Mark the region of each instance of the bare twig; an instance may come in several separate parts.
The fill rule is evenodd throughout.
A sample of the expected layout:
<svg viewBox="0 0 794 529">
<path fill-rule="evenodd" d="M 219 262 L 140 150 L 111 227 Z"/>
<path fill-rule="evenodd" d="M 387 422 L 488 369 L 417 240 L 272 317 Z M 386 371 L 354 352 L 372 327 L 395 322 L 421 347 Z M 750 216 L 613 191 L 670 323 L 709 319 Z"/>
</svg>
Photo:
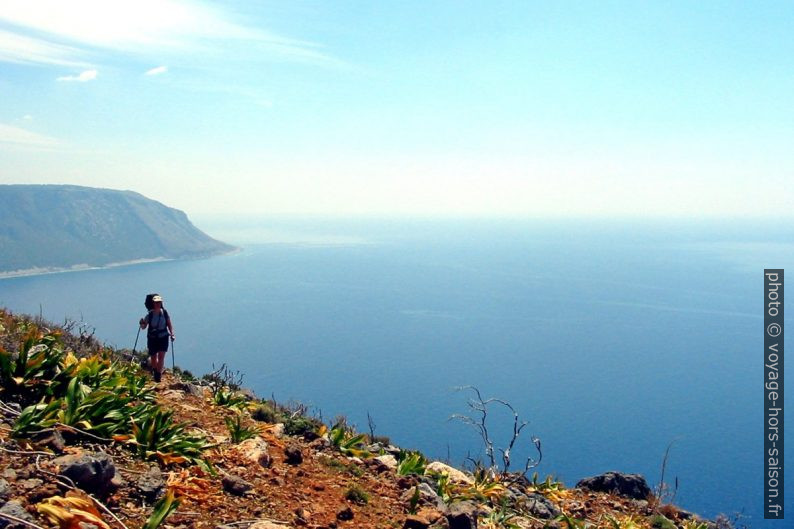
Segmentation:
<svg viewBox="0 0 794 529">
<path fill-rule="evenodd" d="M 498 448 L 502 455 L 502 467 L 501 474 L 505 475 L 510 472 L 511 458 L 511 452 L 523 429 L 528 425 L 528 421 L 521 421 L 517 412 L 511 404 L 503 399 L 495 398 L 484 399 L 476 386 L 463 386 L 455 389 L 460 391 L 469 389 L 474 392 L 477 397 L 469 399 L 468 406 L 479 416 L 477 420 L 469 416 L 460 414 L 454 414 L 449 418 L 459 420 L 473 427 L 479 434 L 485 444 L 485 452 L 489 462 L 491 471 L 496 472 L 498 468 L 494 454 L 494 443 L 490 436 L 487 425 L 489 404 L 498 404 L 507 408 L 513 415 L 512 435 L 506 448 Z M 542 456 L 540 440 L 533 435 L 532 442 L 539 454 L 538 460 L 528 457 L 523 471 L 524 474 L 540 463 Z"/>
<path fill-rule="evenodd" d="M 35 451 L 13 450 L 2 447 L 0 447 L 0 451 L 13 454 L 24 455 L 37 455 L 42 456 L 55 457 L 57 454 L 39 451 Z"/>
<path fill-rule="evenodd" d="M 367 418 L 368 426 L 370 433 L 370 442 L 374 443 L 375 441 L 375 429 L 376 425 L 373 418 L 370 414 L 368 410 L 367 412 Z"/>
<path fill-rule="evenodd" d="M 6 513 L 0 512 L 0 517 L 8 520 L 12 522 L 22 524 L 35 529 L 44 529 L 44 528 L 31 522 L 22 519 Z"/>
</svg>

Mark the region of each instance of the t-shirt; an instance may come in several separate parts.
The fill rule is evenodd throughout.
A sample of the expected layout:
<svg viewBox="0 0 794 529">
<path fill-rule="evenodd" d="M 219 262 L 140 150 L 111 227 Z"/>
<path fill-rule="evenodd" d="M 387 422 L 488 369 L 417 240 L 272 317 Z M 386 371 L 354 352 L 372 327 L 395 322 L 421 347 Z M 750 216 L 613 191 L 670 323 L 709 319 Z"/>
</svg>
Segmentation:
<svg viewBox="0 0 794 529">
<path fill-rule="evenodd" d="M 169 335 L 167 323 L 170 319 L 164 308 L 160 313 L 151 310 L 147 315 L 148 329 L 148 336 L 155 338 L 162 338 Z"/>
</svg>

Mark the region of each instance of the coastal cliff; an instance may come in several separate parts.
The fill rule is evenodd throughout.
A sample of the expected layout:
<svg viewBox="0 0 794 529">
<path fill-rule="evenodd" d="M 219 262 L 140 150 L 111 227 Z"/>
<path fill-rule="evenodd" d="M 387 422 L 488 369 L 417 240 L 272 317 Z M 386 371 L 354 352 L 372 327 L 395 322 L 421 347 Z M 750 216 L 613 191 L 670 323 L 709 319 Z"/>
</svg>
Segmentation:
<svg viewBox="0 0 794 529">
<path fill-rule="evenodd" d="M 231 246 L 211 238 L 193 225 L 184 212 L 164 205 L 134 192 L 63 185 L 0 185 L 0 275 L 17 275 L 122 264 L 131 262 L 205 257 L 229 252 L 235 249 Z"/>
</svg>

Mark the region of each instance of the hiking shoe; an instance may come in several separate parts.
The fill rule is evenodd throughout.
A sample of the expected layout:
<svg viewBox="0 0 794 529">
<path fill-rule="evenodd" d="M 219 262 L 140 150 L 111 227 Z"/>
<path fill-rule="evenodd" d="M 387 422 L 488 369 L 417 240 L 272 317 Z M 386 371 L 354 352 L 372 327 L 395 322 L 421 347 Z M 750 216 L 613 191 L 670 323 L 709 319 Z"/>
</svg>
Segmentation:
<svg viewBox="0 0 794 529">
<path fill-rule="evenodd" d="M 161 374 L 159 371 L 155 371 L 154 374 L 154 378 L 155 382 L 160 382 L 161 380 Z"/>
</svg>

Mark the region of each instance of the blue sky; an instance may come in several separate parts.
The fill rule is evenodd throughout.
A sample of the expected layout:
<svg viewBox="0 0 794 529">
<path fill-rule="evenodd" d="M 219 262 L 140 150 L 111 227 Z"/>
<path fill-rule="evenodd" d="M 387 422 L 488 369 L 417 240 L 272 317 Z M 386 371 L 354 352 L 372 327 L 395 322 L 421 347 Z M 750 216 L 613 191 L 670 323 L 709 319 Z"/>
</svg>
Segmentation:
<svg viewBox="0 0 794 529">
<path fill-rule="evenodd" d="M 794 6 L 789 2 L 319 2 L 204 2 L 177 0 L 124 2 L 4 0 L 0 5 L 0 183 L 66 183 L 134 190 L 191 213 L 470 216 L 791 216 L 794 191 Z"/>
</svg>

